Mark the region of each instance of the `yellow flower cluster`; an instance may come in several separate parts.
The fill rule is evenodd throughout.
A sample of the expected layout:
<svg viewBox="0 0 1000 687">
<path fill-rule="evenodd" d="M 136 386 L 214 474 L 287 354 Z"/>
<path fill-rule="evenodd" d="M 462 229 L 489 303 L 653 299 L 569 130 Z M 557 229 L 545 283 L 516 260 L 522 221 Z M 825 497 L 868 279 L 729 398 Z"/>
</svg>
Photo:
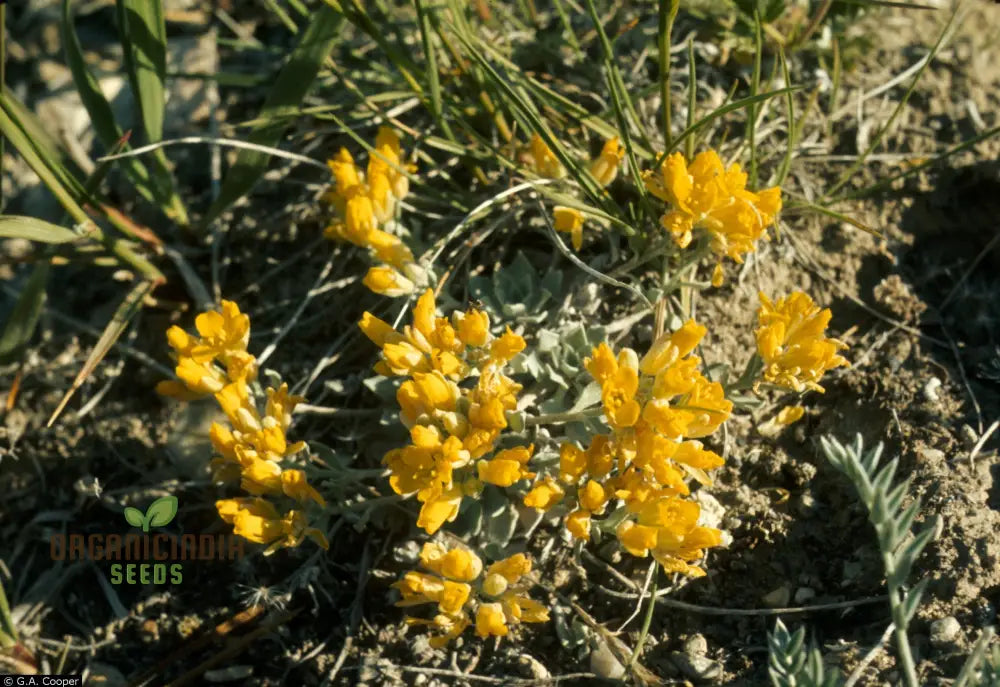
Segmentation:
<svg viewBox="0 0 1000 687">
<path fill-rule="evenodd" d="M 216 503 L 219 516 L 233 526 L 236 534 L 254 542 L 268 545 L 267 554 L 281 547 L 297 547 L 307 535 L 324 548 L 328 546 L 324 535 L 317 529 L 309 527 L 305 513 L 292 509 L 281 515 L 265 497 L 284 495 L 302 504 L 309 500 L 325 508 L 324 498 L 307 482 L 305 473 L 298 469 L 282 469 L 282 461 L 304 449 L 304 442 L 288 443 L 286 436 L 294 407 L 303 398 L 289 394 L 286 384 L 277 389 L 267 388 L 263 415 L 251 393 L 251 384 L 256 377 L 257 361 L 247 350 L 251 322 L 233 301 L 223 301 L 221 310 L 200 313 L 194 322 L 199 336 L 192 336 L 178 326 L 171 326 L 166 335 L 177 362 L 176 373 L 180 381 L 162 381 L 157 388 L 160 393 L 181 398 L 190 398 L 213 394 L 228 420 L 230 427 L 213 422 L 210 429 L 210 438 L 217 457 L 212 460 L 213 476 L 217 481 L 236 482 L 252 497 L 221 500 Z"/>
<path fill-rule="evenodd" d="M 601 187 L 606 187 L 616 178 L 620 164 L 626 153 L 616 136 L 605 142 L 598 157 L 591 162 L 587 169 Z M 567 172 L 551 150 L 538 134 L 534 134 L 530 143 L 530 150 L 527 156 L 530 168 L 541 177 L 556 179 L 562 178 Z M 584 216 L 578 209 L 564 206 L 555 206 L 553 210 L 553 223 L 556 230 L 570 234 L 573 247 L 576 251 L 582 248 Z"/>
<path fill-rule="evenodd" d="M 647 171 L 643 178 L 646 188 L 657 197 L 670 204 L 671 208 L 661 218 L 661 225 L 671 233 L 677 244 L 683 249 L 691 243 L 694 228 L 703 228 L 710 235 L 710 249 L 720 258 L 712 277 L 713 286 L 721 285 L 723 277 L 721 259 L 728 257 L 739 263 L 743 262 L 743 255 L 754 250 L 754 242 L 761 238 L 781 208 L 781 190 L 777 187 L 755 192 L 746 189 L 747 176 L 736 162 L 726 170 L 716 151 L 711 150 L 699 153 L 689 165 L 682 154 L 674 153 L 665 157 L 657 171 Z"/>
<path fill-rule="evenodd" d="M 481 638 L 508 635 L 512 624 L 545 622 L 549 619 L 548 610 L 540 603 L 526 595 L 531 582 L 527 577 L 532 568 L 530 559 L 519 553 L 493 564 L 483 572 L 483 562 L 476 554 L 463 548 L 447 549 L 431 541 L 423 546 L 420 556 L 420 564 L 427 572 L 411 571 L 392 586 L 400 591 L 402 598 L 396 605 L 406 607 L 430 603 L 437 603 L 437 614 L 431 619 L 407 618 L 408 624 L 428 626 L 441 633 L 428 640 L 432 646 L 440 648 L 463 633 L 474 621 L 476 634 Z"/>
<path fill-rule="evenodd" d="M 768 382 L 800 392 L 811 389 L 823 393 L 824 389 L 818 382 L 825 372 L 836 367 L 849 365 L 848 361 L 837 353 L 847 345 L 836 339 L 826 337 L 825 332 L 833 313 L 828 309 L 820 309 L 806 293 L 794 292 L 774 303 L 763 293 L 759 294 L 761 305 L 758 311 L 758 327 L 756 334 L 758 352 L 764 364 L 763 379 Z"/>
<path fill-rule="evenodd" d="M 412 293 L 416 288 L 415 282 L 422 282 L 425 276 L 423 270 L 418 266 L 410 249 L 396 236 L 384 230 L 392 221 L 395 215 L 397 203 L 407 195 L 409 182 L 405 172 L 411 172 L 414 168 L 403 163 L 400 139 L 389 127 L 380 127 L 375 140 L 375 148 L 369 158 L 366 173 L 362 172 L 346 148 L 341 148 L 336 157 L 327 162 L 336 183 L 323 197 L 336 209 L 339 217 L 324 230 L 327 237 L 346 241 L 358 246 L 368 248 L 374 257 L 383 264 L 370 268 L 363 283 L 374 292 L 393 297 Z"/>
<path fill-rule="evenodd" d="M 667 571 L 697 576 L 705 573 L 689 561 L 702 557 L 704 549 L 720 544 L 720 531 L 697 525 L 701 509 L 695 502 L 682 498 L 690 493 L 685 479 L 689 476 L 704 484 L 711 483 L 706 471 L 722 466 L 723 459 L 696 440 L 714 432 L 730 415 L 732 408 L 719 383 L 707 380 L 698 369 L 701 360 L 691 353 L 707 331 L 691 319 L 675 332 L 662 335 L 641 360 L 633 349 L 625 348 L 617 355 L 603 342 L 584 363 L 589 373 L 601 386 L 604 415 L 613 432 L 594 436 L 585 450 L 568 441 L 561 446 L 558 482 L 549 478 L 536 485 L 526 497 L 525 504 L 545 511 L 569 495 L 577 507 L 566 516 L 565 525 L 576 538 L 589 540 L 592 516 L 604 514 L 611 500 L 623 500 L 626 514 L 615 531 L 623 547 L 636 556 L 652 555 Z"/>
<path fill-rule="evenodd" d="M 375 368 L 380 374 L 407 377 L 397 391 L 401 420 L 410 430 L 412 444 L 386 453 L 384 461 L 391 471 L 390 486 L 400 495 L 415 494 L 422 507 L 416 524 L 430 534 L 456 518 L 462 498 L 480 493 L 484 482 L 504 487 L 534 476 L 527 468 L 534 446 L 505 449 L 487 459 L 486 455 L 492 452 L 502 430 L 508 426 L 506 412 L 515 410 L 520 386 L 503 373 L 504 366 L 526 346 L 524 340 L 508 328 L 498 339 L 490 336 L 488 315 L 480 310 L 456 311 L 451 318 L 437 317 L 433 291 L 429 289 L 416 302 L 412 324 L 397 332 L 387 323 L 366 312 L 358 324 L 367 337 L 382 349 L 382 358 Z M 459 386 L 467 378 L 476 383 Z"/>
</svg>

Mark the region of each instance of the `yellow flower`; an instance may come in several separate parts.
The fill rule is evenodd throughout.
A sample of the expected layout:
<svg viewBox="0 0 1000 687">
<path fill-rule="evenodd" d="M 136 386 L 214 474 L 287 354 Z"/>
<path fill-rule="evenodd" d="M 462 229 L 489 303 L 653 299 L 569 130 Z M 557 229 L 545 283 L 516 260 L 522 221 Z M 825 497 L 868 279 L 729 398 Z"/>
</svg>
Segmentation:
<svg viewBox="0 0 1000 687">
<path fill-rule="evenodd" d="M 425 530 L 426 534 L 433 534 L 446 522 L 453 522 L 457 516 L 463 493 L 460 487 L 453 487 L 446 489 L 434 487 L 421 494 L 423 505 L 417 519 L 417 526 Z"/>
<path fill-rule="evenodd" d="M 602 386 L 602 400 L 605 413 L 611 426 L 616 429 L 622 429 L 633 426 L 638 419 L 640 412 L 640 404 L 634 399 L 638 386 L 638 370 L 629 366 L 619 366 L 614 375 L 608 378 Z"/>
<path fill-rule="evenodd" d="M 333 174 L 335 181 L 335 191 L 338 197 L 345 198 L 349 190 L 361 184 L 359 171 L 349 151 L 345 148 L 341 148 L 336 157 L 328 161 L 327 164 Z"/>
<path fill-rule="evenodd" d="M 508 584 L 512 585 L 517 583 L 523 576 L 528 574 L 532 568 L 531 560 L 524 553 L 518 553 L 500 561 L 493 563 L 487 570 L 487 575 L 498 575 L 505 579 Z"/>
<path fill-rule="evenodd" d="M 664 333 L 654 342 L 639 364 L 639 368 L 645 375 L 658 375 L 665 369 L 671 366 L 694 350 L 708 330 L 691 319 L 684 323 L 681 328 L 672 333 Z"/>
<path fill-rule="evenodd" d="M 302 470 L 292 469 L 281 471 L 281 487 L 283 492 L 288 496 L 300 502 L 304 502 L 311 499 L 321 507 L 326 507 L 326 502 L 322 497 L 308 482 L 305 474 Z"/>
<path fill-rule="evenodd" d="M 413 282 L 391 267 L 370 267 L 362 282 L 373 292 L 391 297 L 398 297 L 412 293 L 416 288 Z"/>
<path fill-rule="evenodd" d="M 195 358 L 181 357 L 175 369 L 176 374 L 189 390 L 199 396 L 205 394 L 215 393 L 221 390 L 225 385 L 227 378 L 222 372 L 209 362 L 205 363 L 196 362 Z"/>
<path fill-rule="evenodd" d="M 482 347 L 486 342 L 489 336 L 489 317 L 485 311 L 472 309 L 466 312 L 456 312 L 453 317 L 460 341 L 467 346 Z"/>
<path fill-rule="evenodd" d="M 523 502 L 525 506 L 530 507 L 542 512 L 549 510 L 561 500 L 565 492 L 556 482 L 549 477 L 545 477 L 542 482 L 535 485 L 524 498 Z"/>
<path fill-rule="evenodd" d="M 574 444 L 566 442 L 560 446 L 560 480 L 569 484 L 575 484 L 587 469 L 587 456 L 581 449 Z"/>
<path fill-rule="evenodd" d="M 787 406 L 779 411 L 775 419 L 778 424 L 787 425 L 794 423 L 803 417 L 806 409 L 800 405 L 795 406 Z"/>
<path fill-rule="evenodd" d="M 702 557 L 706 548 L 717 546 L 721 543 L 721 534 L 718 530 L 697 525 L 700 512 L 699 504 L 674 497 L 665 497 L 648 501 L 639 512 L 637 521 L 624 520 L 617 529 L 617 534 L 623 546 L 633 555 L 644 557 L 650 553 L 667 572 L 678 572 L 696 577 L 705 575 L 704 571 L 689 562 Z"/>
<path fill-rule="evenodd" d="M 508 362 L 527 347 L 524 339 L 507 327 L 506 332 L 492 343 L 490 353 L 491 361 L 502 364 Z"/>
<path fill-rule="evenodd" d="M 480 637 L 484 638 L 490 636 L 506 636 L 509 631 L 506 624 L 506 618 L 500 603 L 486 603 L 480 605 L 476 614 L 476 634 Z"/>
<path fill-rule="evenodd" d="M 479 577 L 483 568 L 483 564 L 480 558 L 473 552 L 462 548 L 455 548 L 448 550 L 433 541 L 424 544 L 420 554 L 421 565 L 427 569 L 449 579 L 462 582 L 469 582 Z"/>
<path fill-rule="evenodd" d="M 519 480 L 532 478 L 536 474 L 527 470 L 526 466 L 531 457 L 533 446 L 503 450 L 489 460 L 479 460 L 478 465 L 478 474 L 481 481 L 503 487 L 509 487 Z"/>
<path fill-rule="evenodd" d="M 483 573 L 483 563 L 476 554 L 463 548 L 447 549 L 439 544 L 431 542 L 424 545 L 420 555 L 421 566 L 433 574 L 411 571 L 391 586 L 400 591 L 401 598 L 395 605 L 405 607 L 435 602 L 440 613 L 432 620 L 406 618 L 409 625 L 424 625 L 445 633 L 431 638 L 431 645 L 440 648 L 459 635 L 470 625 L 469 612 L 475 610 L 477 631 L 480 636 L 503 636 L 509 632 L 509 625 L 521 622 L 542 622 L 548 619 L 548 611 L 544 606 L 525 595 L 524 591 L 531 582 L 524 577 L 531 571 L 531 561 L 523 554 L 517 554 L 493 564 Z M 474 583 L 483 576 L 480 585 Z"/>
<path fill-rule="evenodd" d="M 390 183 L 393 194 L 397 200 L 402 200 L 408 195 L 409 181 L 405 171 L 416 171 L 415 167 L 408 165 L 404 171 L 402 164 L 402 151 L 399 137 L 390 127 L 380 126 L 375 141 L 376 151 L 388 160 L 389 164 L 385 173 Z"/>
<path fill-rule="evenodd" d="M 836 352 L 847 347 L 843 342 L 825 336 L 825 331 L 832 316 L 830 309 L 820 309 L 806 293 L 794 292 L 774 303 L 763 293 L 759 294 L 761 306 L 758 312 L 759 325 L 756 333 L 758 352 L 764 363 L 763 378 L 768 382 L 800 392 L 810 389 L 823 393 L 824 389 L 818 382 L 826 371 L 841 366 L 849 365 L 848 361 Z"/>
<path fill-rule="evenodd" d="M 590 172 L 602 187 L 608 186 L 615 178 L 626 151 L 620 144 L 618 137 L 612 137 L 603 146 L 600 155 L 590 165 Z"/>
<path fill-rule="evenodd" d="M 602 513 L 609 496 L 601 484 L 593 480 L 589 480 L 580 491 L 578 494 L 578 500 L 582 508 L 587 511 L 593 513 Z"/>
<path fill-rule="evenodd" d="M 602 342 L 599 346 L 592 351 L 592 357 L 584 359 L 584 364 L 585 368 L 597 382 L 603 386 L 608 381 L 617 373 L 618 367 L 618 362 L 612 350 L 606 343 Z"/>
<path fill-rule="evenodd" d="M 413 372 L 413 378 L 403 383 L 397 391 L 397 400 L 400 406 L 402 419 L 409 426 L 416 422 L 421 415 L 434 415 L 436 411 L 451 411 L 455 409 L 457 401 L 461 392 L 455 383 L 447 379 L 442 373 L 436 371 L 424 373 Z"/>
<path fill-rule="evenodd" d="M 391 325 L 366 311 L 359 322 L 358 325 L 367 338 L 381 348 L 389 341 L 402 340 L 403 337 L 394 330 Z"/>
<path fill-rule="evenodd" d="M 664 159 L 657 173 L 647 172 L 643 180 L 649 191 L 671 205 L 671 209 L 661 217 L 661 223 L 673 236 L 678 245 L 684 249 L 691 241 L 694 228 L 703 228 L 709 233 L 711 249 L 718 255 L 729 257 L 740 263 L 745 252 L 754 251 L 754 242 L 762 237 L 781 207 L 780 189 L 776 187 L 755 193 L 745 188 L 747 177 L 735 163 L 727 171 L 716 152 L 710 150 L 697 155 L 689 166 L 681 153 L 673 153 Z M 713 281 L 720 281 L 721 273 L 713 276 Z"/>
<path fill-rule="evenodd" d="M 571 239 L 574 250 L 578 251 L 582 248 L 584 216 L 581 212 L 573 208 L 562 206 L 554 206 L 553 211 L 554 227 L 557 231 L 571 234 Z"/>
<path fill-rule="evenodd" d="M 591 513 L 584 510 L 576 510 L 569 514 L 565 520 L 565 524 L 570 533 L 576 538 L 589 542 L 590 536 Z"/>
<path fill-rule="evenodd" d="M 324 535 L 317 529 L 308 527 L 304 515 L 296 511 L 289 511 L 282 518 L 270 502 L 261 498 L 240 498 L 216 501 L 217 512 L 224 521 L 234 526 L 234 533 L 247 539 L 251 542 L 270 545 L 264 554 L 271 553 L 278 548 L 298 546 L 305 537 L 311 537 L 321 548 L 328 549 L 328 544 Z"/>
<path fill-rule="evenodd" d="M 532 168 L 541 177 L 557 179 L 562 177 L 566 174 L 565 169 L 555 155 L 544 141 L 539 134 L 535 133 L 532 137 L 530 144 L 530 153 L 532 161 Z"/>
</svg>

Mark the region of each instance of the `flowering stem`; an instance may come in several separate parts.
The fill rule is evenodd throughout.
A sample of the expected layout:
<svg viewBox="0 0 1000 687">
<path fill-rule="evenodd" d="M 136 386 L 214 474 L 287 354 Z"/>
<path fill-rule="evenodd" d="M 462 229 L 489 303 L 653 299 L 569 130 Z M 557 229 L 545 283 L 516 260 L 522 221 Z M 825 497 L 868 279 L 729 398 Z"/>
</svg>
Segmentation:
<svg viewBox="0 0 1000 687">
<path fill-rule="evenodd" d="M 659 570 L 657 566 L 653 579 L 650 591 L 649 602 L 637 642 L 629 661 L 629 667 L 634 666 L 638 660 L 650 628 L 656 605 L 656 598 L 658 587 L 658 578 Z"/>
<path fill-rule="evenodd" d="M 671 37 L 673 24 L 679 9 L 680 0 L 659 0 L 659 19 L 658 44 L 659 70 L 663 126 L 663 132 L 666 150 L 668 151 L 672 148 L 671 117 L 670 70 L 670 59 Z"/>
<path fill-rule="evenodd" d="M 546 414 L 525 418 L 525 426 L 533 426 L 547 424 L 563 424 L 600 416 L 604 410 L 600 405 L 596 407 L 580 411 L 572 412 Z"/>
</svg>

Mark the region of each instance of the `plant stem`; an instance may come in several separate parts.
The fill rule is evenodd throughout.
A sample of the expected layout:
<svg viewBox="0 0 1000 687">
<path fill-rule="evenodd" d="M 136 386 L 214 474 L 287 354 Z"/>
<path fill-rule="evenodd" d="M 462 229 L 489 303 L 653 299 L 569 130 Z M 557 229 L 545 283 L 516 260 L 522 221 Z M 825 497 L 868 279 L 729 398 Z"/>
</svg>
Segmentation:
<svg viewBox="0 0 1000 687">
<path fill-rule="evenodd" d="M 525 426 L 533 426 L 547 424 L 561 424 L 578 421 L 599 416 L 603 411 L 603 407 L 599 406 L 597 407 L 575 412 L 571 412 L 547 414 L 525 418 Z"/>
<path fill-rule="evenodd" d="M 669 150 L 672 146 L 670 76 L 670 59 L 671 37 L 673 24 L 679 9 L 680 0 L 659 0 L 658 50 L 660 85 L 662 109 L 663 132 L 665 143 L 665 149 Z"/>
<path fill-rule="evenodd" d="M 649 631 L 656 606 L 656 596 L 658 588 L 658 584 L 659 566 L 657 566 L 653 579 L 650 591 L 649 604 L 643 622 L 637 642 L 629 661 L 629 667 L 634 666 L 638 660 Z"/>
<path fill-rule="evenodd" d="M 894 556 L 885 547 L 880 546 L 883 550 L 882 556 L 886 576 L 891 614 L 895 628 L 894 634 L 896 639 L 898 660 L 907 687 L 919 687 L 915 664 L 910 647 L 907 634 L 908 622 L 905 612 L 904 602 L 907 595 L 896 580 Z"/>
</svg>

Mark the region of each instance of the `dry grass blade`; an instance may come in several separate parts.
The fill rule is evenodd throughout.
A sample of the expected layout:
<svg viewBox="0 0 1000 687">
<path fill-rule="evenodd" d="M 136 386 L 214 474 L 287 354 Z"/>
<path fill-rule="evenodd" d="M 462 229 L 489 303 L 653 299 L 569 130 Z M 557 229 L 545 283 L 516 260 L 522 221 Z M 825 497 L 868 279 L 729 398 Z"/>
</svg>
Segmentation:
<svg viewBox="0 0 1000 687">
<path fill-rule="evenodd" d="M 278 75 L 258 118 L 266 122 L 249 134 L 248 139 L 252 144 L 272 146 L 278 143 L 289 121 L 288 117 L 299 109 L 302 101 L 331 50 L 343 24 L 343 17 L 328 7 L 323 7 L 314 15 L 289 59 Z M 226 176 L 218 197 L 208 211 L 203 225 L 207 226 L 216 219 L 229 207 L 249 192 L 263 174 L 271 156 L 259 151 L 243 150 Z"/>
<path fill-rule="evenodd" d="M 91 374 L 120 336 L 133 317 L 139 310 L 144 299 L 157 284 L 151 280 L 144 280 L 135 286 L 119 307 L 103 332 L 72 384 L 47 422 L 47 426 L 51 427 L 75 392 Z"/>
</svg>

